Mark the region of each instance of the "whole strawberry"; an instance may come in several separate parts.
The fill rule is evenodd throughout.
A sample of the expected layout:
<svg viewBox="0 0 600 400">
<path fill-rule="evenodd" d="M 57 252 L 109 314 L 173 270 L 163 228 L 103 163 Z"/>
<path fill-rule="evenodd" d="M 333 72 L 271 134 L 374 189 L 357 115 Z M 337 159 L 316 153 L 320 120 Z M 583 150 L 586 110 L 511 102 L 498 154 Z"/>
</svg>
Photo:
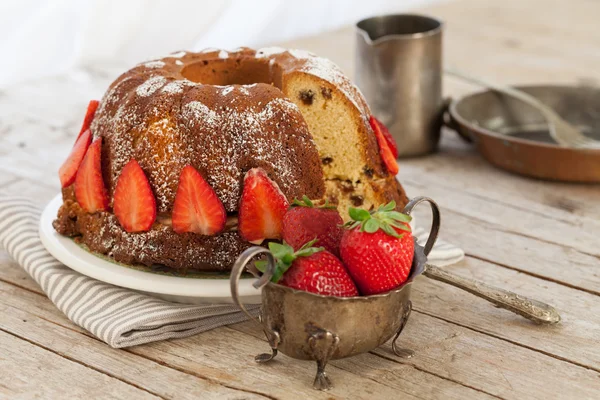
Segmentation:
<svg viewBox="0 0 600 400">
<path fill-rule="evenodd" d="M 306 243 L 316 238 L 315 246 L 321 246 L 339 258 L 339 245 L 344 231 L 343 226 L 343 221 L 336 208 L 327 204 L 320 207 L 315 206 L 307 196 L 303 196 L 302 201 L 296 199 L 292 204 L 292 208 L 287 211 L 283 219 L 283 227 L 282 236 L 284 240 L 296 250 L 298 250 Z"/>
<path fill-rule="evenodd" d="M 340 247 L 341 258 L 362 295 L 368 295 L 386 292 L 397 287 L 407 279 L 411 269 L 414 253 L 414 244 L 409 224 L 411 217 L 394 210 L 396 202 L 392 202 L 380 207 L 376 211 L 370 212 L 360 209 L 351 208 L 349 213 L 353 221 L 348 223 L 348 228 L 343 235 Z"/>
<path fill-rule="evenodd" d="M 285 242 L 281 244 L 273 242 L 269 243 L 269 248 L 276 260 L 276 270 L 271 280 L 276 283 L 296 289 L 328 296 L 349 297 L 358 295 L 358 290 L 341 261 L 333 254 L 321 247 L 311 247 L 315 242 L 314 240 L 307 243 L 297 251 Z M 264 273 L 266 265 L 266 261 L 257 261 L 255 266 Z"/>
</svg>

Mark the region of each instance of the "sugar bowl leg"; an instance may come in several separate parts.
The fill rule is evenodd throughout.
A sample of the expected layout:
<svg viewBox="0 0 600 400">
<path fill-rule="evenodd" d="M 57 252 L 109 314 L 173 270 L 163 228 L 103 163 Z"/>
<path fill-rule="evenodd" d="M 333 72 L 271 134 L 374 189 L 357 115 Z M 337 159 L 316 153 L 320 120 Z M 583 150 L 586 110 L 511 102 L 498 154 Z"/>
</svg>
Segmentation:
<svg viewBox="0 0 600 400">
<path fill-rule="evenodd" d="M 337 348 L 340 340 L 338 336 L 326 330 L 318 330 L 309 336 L 308 340 L 313 356 L 317 363 L 317 373 L 313 385 L 314 388 L 320 390 L 329 390 L 332 386 L 331 382 L 325 372 L 325 368 L 328 362 Z"/>
<path fill-rule="evenodd" d="M 267 353 L 263 353 L 255 356 L 255 361 L 259 363 L 265 363 L 271 361 L 278 353 L 278 346 L 280 342 L 280 336 L 278 332 L 274 330 L 268 331 L 264 329 L 265 335 L 270 345 L 272 350 L 271 354 Z M 262 315 L 259 315 L 259 319 L 262 324 Z"/>
<path fill-rule="evenodd" d="M 409 299 L 403 311 L 401 324 L 392 342 L 392 349 L 395 355 L 402 358 L 411 358 L 414 354 L 413 350 L 408 349 L 398 348 L 396 343 L 398 338 L 402 332 L 407 322 L 412 310 L 412 303 Z"/>
</svg>

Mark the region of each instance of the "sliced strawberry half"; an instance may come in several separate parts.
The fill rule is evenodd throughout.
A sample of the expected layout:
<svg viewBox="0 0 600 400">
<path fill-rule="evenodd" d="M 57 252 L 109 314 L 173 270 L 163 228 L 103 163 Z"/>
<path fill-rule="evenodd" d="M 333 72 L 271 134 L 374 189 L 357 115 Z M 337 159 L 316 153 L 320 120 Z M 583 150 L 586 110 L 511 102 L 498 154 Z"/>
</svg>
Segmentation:
<svg viewBox="0 0 600 400">
<path fill-rule="evenodd" d="M 156 202 L 151 188 L 147 178 L 142 169 L 136 160 L 132 159 L 124 167 L 118 179 L 114 194 L 113 207 L 113 211 L 121 226 L 128 232 L 140 232 L 149 230 L 156 218 Z"/>
<path fill-rule="evenodd" d="M 199 172 L 192 166 L 188 165 L 182 171 L 174 202 L 172 217 L 172 227 L 175 232 L 179 233 L 190 232 L 205 235 L 213 235 L 220 232 L 224 229 L 226 221 L 226 212 L 222 203 L 211 186 L 207 183 Z"/>
<path fill-rule="evenodd" d="M 398 173 L 399 169 L 396 159 L 376 119 L 372 115 L 369 121 L 377 139 L 378 144 L 381 156 L 384 163 L 389 173 L 395 175 Z"/>
<path fill-rule="evenodd" d="M 87 212 L 92 213 L 99 211 L 103 211 L 108 209 L 108 196 L 104 185 L 101 168 L 101 154 L 102 138 L 97 138 L 89 146 L 76 174 L 74 185 L 76 199 L 79 205 Z"/>
<path fill-rule="evenodd" d="M 77 139 L 68 157 L 59 169 L 59 176 L 61 184 L 63 188 L 71 185 L 75 180 L 78 169 L 83 160 L 92 139 L 91 131 L 88 129 Z"/>
<path fill-rule="evenodd" d="M 372 115 L 369 120 L 372 127 L 374 123 L 378 126 L 382 133 L 395 158 L 399 157 L 398 156 L 398 149 L 397 144 L 386 126 L 379 120 Z"/>
<path fill-rule="evenodd" d="M 261 243 L 265 239 L 281 239 L 282 225 L 283 218 L 289 206 L 288 201 L 275 182 L 271 180 L 263 169 L 259 168 L 253 168 L 247 172 L 244 178 L 244 185 L 239 208 L 239 213 L 238 230 L 241 237 L 247 241 L 257 244 Z"/>
<path fill-rule="evenodd" d="M 90 128 L 92 122 L 99 104 L 99 100 L 91 100 L 88 105 L 86 113 L 78 138 L 86 131 Z"/>
</svg>

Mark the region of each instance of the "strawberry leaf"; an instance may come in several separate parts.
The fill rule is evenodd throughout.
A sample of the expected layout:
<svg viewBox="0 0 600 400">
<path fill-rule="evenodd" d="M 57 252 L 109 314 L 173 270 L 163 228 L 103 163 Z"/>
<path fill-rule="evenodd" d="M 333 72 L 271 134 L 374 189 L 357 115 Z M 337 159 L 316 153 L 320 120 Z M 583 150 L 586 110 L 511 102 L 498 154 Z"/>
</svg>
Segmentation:
<svg viewBox="0 0 600 400">
<path fill-rule="evenodd" d="M 352 206 L 349 210 L 349 214 L 352 219 L 356 221 L 364 221 L 370 218 L 370 213 L 364 209 L 352 208 Z"/>
<path fill-rule="evenodd" d="M 265 273 L 267 271 L 267 267 L 268 263 L 266 260 L 258 260 L 260 261 L 255 261 L 255 266 L 261 273 Z"/>
<path fill-rule="evenodd" d="M 354 229 L 360 227 L 361 231 L 372 233 L 376 232 L 380 229 L 389 235 L 398 238 L 402 237 L 395 229 L 411 232 L 411 228 L 406 224 L 412 220 L 410 216 L 399 212 L 395 210 L 396 206 L 395 200 L 384 205 L 380 205 L 377 209 L 370 212 L 362 209 L 353 208 L 349 208 L 349 214 L 352 220 L 345 224 L 344 226 L 350 229 Z"/>
<path fill-rule="evenodd" d="M 394 210 L 396 206 L 396 202 L 392 200 L 392 201 L 386 204 L 387 205 L 380 206 L 379 211 L 390 211 Z"/>
<path fill-rule="evenodd" d="M 369 233 L 373 233 L 377 231 L 380 227 L 380 226 L 379 222 L 375 219 L 371 218 L 365 222 L 363 226 L 363 230 Z"/>
<path fill-rule="evenodd" d="M 412 219 L 412 217 L 408 215 L 401 213 L 397 211 L 387 211 L 386 213 L 386 217 L 397 221 L 409 223 Z"/>
<path fill-rule="evenodd" d="M 381 229 L 387 234 L 394 237 L 399 238 L 403 237 L 395 231 L 390 225 L 384 224 L 386 225 L 382 225 Z"/>
<path fill-rule="evenodd" d="M 306 257 L 324 250 L 324 247 L 311 247 L 317 242 L 317 237 L 302 246 L 298 251 L 294 252 L 294 249 L 284 241 L 283 243 L 271 242 L 269 244 L 269 249 L 275 258 L 276 264 L 274 272 L 271 281 L 277 283 L 298 257 Z M 267 262 L 262 260 L 255 262 L 255 265 L 259 271 L 265 273 L 267 266 Z"/>
<path fill-rule="evenodd" d="M 269 245 L 269 249 L 273 254 L 274 257 L 278 259 L 282 259 L 288 254 L 293 254 L 293 248 L 285 243 L 281 244 L 276 242 L 270 242 Z"/>
<path fill-rule="evenodd" d="M 306 207 L 310 208 L 329 209 L 334 209 L 338 208 L 334 205 L 329 205 L 329 200 L 325 200 L 325 203 L 322 205 L 315 205 L 312 200 L 311 200 L 307 197 L 309 196 L 303 195 L 301 200 L 300 200 L 296 198 L 292 201 L 291 206 L 292 207 Z"/>
</svg>

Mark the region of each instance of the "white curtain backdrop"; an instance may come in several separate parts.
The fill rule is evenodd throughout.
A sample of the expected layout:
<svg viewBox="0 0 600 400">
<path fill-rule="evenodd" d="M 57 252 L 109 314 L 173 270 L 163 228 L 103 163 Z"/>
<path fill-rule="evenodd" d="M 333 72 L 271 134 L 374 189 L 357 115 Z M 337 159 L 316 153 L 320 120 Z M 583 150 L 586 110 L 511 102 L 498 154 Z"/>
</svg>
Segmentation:
<svg viewBox="0 0 600 400">
<path fill-rule="evenodd" d="M 263 0 L 257 1 L 229 0 L 1 0 L 0 5 L 0 54 L 4 55 L 0 67 L 0 87 L 5 87 L 25 80 L 62 73 L 77 67 L 98 63 L 107 63 L 129 65 L 166 54 L 175 50 L 198 50 L 208 47 L 231 49 L 242 45 L 255 47 L 335 29 L 365 17 L 382 13 L 401 12 L 436 0 Z"/>
</svg>

